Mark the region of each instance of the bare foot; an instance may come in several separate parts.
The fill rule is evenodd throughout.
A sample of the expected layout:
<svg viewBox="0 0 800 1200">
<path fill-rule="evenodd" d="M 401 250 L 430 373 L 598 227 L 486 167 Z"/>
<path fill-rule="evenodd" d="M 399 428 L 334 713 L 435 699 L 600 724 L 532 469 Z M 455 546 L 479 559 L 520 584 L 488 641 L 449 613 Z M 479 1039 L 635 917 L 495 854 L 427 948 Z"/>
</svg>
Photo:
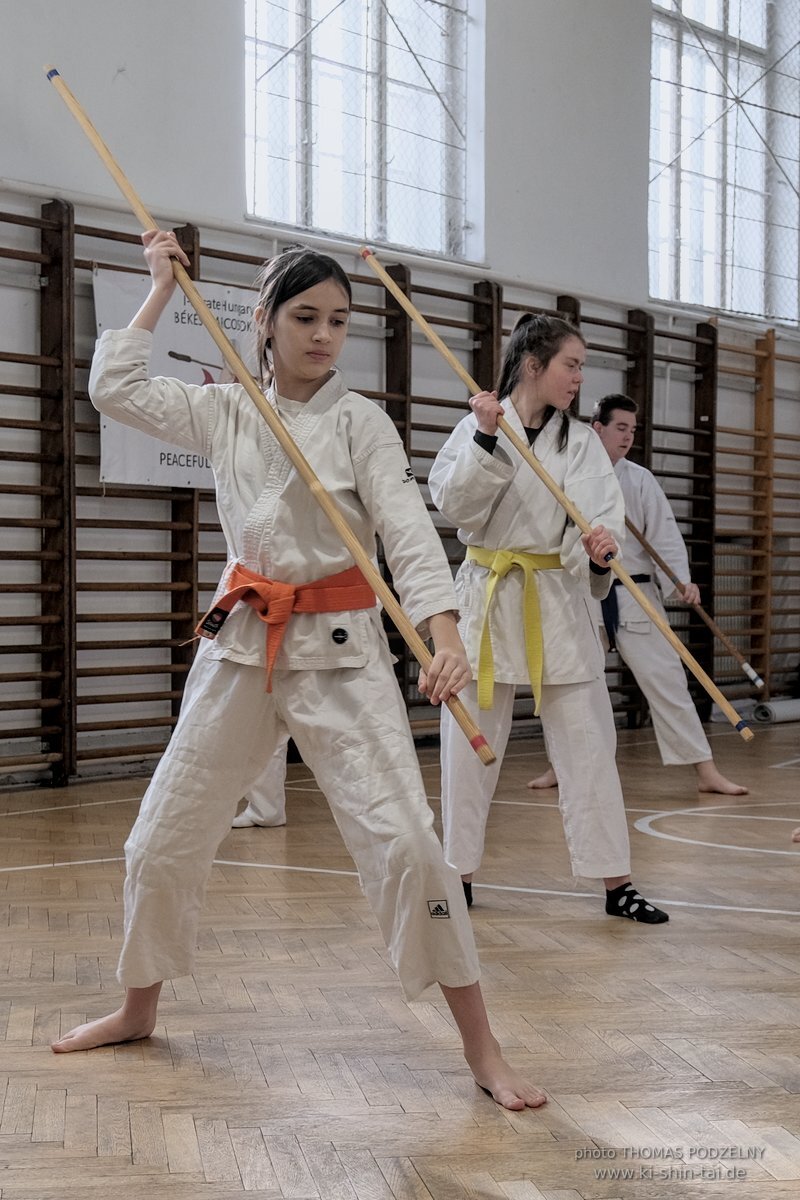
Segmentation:
<svg viewBox="0 0 800 1200">
<path fill-rule="evenodd" d="M 529 781 L 527 787 L 531 789 L 541 790 L 553 788 L 558 786 L 556 774 L 552 767 L 549 767 L 547 771 L 540 776 Z"/>
<path fill-rule="evenodd" d="M 698 781 L 698 793 L 711 793 L 738 796 L 750 794 L 748 789 L 729 780 L 720 773 L 712 762 L 696 764 L 696 770 Z"/>
<path fill-rule="evenodd" d="M 795 842 L 800 842 L 800 827 L 793 829 L 791 837 L 792 842 L 797 843 Z"/>
<path fill-rule="evenodd" d="M 56 1053 L 67 1053 L 80 1050 L 86 1050 L 109 1044 L 115 1044 L 150 1037 L 155 1027 L 155 1015 L 150 1019 L 130 1018 L 122 1008 L 116 1012 L 102 1018 L 82 1024 L 51 1044 L 51 1049 Z"/>
<path fill-rule="evenodd" d="M 495 1051 L 482 1057 L 480 1061 L 469 1063 L 477 1085 L 490 1095 L 502 1107 L 512 1110 L 522 1110 L 527 1107 L 538 1108 L 547 1102 L 547 1096 L 537 1088 L 527 1082 L 504 1060 L 499 1045 L 495 1042 Z"/>
</svg>

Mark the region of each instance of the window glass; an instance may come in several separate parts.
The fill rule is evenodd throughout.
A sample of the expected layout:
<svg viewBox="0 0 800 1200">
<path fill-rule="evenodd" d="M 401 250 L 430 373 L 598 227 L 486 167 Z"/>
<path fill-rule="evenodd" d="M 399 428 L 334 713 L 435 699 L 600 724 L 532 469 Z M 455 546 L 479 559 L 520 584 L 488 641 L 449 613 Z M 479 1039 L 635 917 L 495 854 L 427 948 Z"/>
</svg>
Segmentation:
<svg viewBox="0 0 800 1200">
<path fill-rule="evenodd" d="M 246 0 L 247 125 L 246 130 L 248 211 L 271 221 L 377 241 L 388 241 L 457 256 L 464 252 L 467 135 L 466 126 L 466 0 L 392 0 L 391 4 L 352 0 Z"/>
<path fill-rule="evenodd" d="M 798 219 L 800 215 L 800 0 L 674 0 L 653 6 L 651 61 L 650 177 L 649 208 L 650 290 L 654 298 L 690 303 L 788 321 L 798 320 Z"/>
</svg>

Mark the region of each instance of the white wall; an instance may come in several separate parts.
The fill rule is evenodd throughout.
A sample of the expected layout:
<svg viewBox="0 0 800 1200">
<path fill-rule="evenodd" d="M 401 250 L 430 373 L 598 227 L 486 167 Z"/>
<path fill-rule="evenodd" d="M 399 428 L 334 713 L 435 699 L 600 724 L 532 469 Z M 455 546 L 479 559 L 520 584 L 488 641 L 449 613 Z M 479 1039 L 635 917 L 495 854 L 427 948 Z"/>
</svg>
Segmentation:
<svg viewBox="0 0 800 1200">
<path fill-rule="evenodd" d="M 244 211 L 243 0 L 0 0 L 0 103 L 5 116 L 1 168 L 6 185 L 119 204 L 117 191 L 41 69 L 45 63 L 55 63 L 151 211 L 176 219 L 240 226 Z M 502 276 L 640 304 L 646 300 L 646 195 L 648 146 L 649 6 L 645 0 L 486 0 L 486 259 L 489 270 Z"/>
<path fill-rule="evenodd" d="M 647 300 L 647 193 L 649 133 L 650 9 L 646 0 L 487 0 L 486 124 L 487 260 L 494 271 L 528 281 L 639 304 Z"/>
<path fill-rule="evenodd" d="M 68 193 L 119 203 L 119 192 L 41 68 L 47 63 L 56 66 L 151 211 L 180 215 L 187 213 L 240 222 L 244 208 L 243 3 L 229 0 L 0 0 L 0 101 L 4 117 L 2 169 L 4 179 L 23 188 L 29 184 L 64 195 Z"/>
</svg>

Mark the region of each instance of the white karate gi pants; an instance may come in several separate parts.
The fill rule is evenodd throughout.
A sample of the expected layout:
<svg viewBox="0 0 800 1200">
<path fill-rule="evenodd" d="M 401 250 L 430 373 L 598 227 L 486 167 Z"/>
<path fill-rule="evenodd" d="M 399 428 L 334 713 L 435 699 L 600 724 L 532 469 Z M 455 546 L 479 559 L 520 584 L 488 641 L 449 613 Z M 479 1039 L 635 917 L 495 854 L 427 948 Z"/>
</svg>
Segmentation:
<svg viewBox="0 0 800 1200">
<path fill-rule="evenodd" d="M 367 665 L 359 669 L 274 671 L 271 695 L 265 692 L 265 670 L 213 658 L 202 647 L 188 676 L 179 721 L 142 802 L 140 813 L 126 843 L 125 936 L 117 976 L 122 985 L 139 988 L 192 971 L 203 896 L 217 847 L 229 830 L 238 800 L 263 769 L 275 749 L 278 723 L 286 725 L 326 796 L 342 836 L 358 868 L 362 888 L 376 916 L 406 996 L 412 1000 L 434 981 L 455 987 L 476 983 L 480 970 L 459 875 L 445 864 L 426 797 L 407 717 L 385 644 L 376 636 Z"/>
<path fill-rule="evenodd" d="M 603 677 L 589 682 L 542 686 L 541 715 L 548 749 L 559 783 L 559 806 L 574 877 L 603 878 L 629 875 L 630 855 L 627 822 L 615 759 L 616 733 L 610 700 Z M 494 703 L 491 710 L 477 710 L 477 685 L 473 682 L 459 696 L 486 736 L 497 757 L 496 763 L 477 772 L 467 756 L 471 753 L 448 710 L 443 709 L 441 735 L 442 781 L 442 812 L 445 858 L 462 875 L 477 871 L 483 857 L 485 829 L 511 727 L 515 685 L 494 683 Z"/>
<path fill-rule="evenodd" d="M 254 825 L 272 827 L 286 825 L 286 803 L 285 782 L 287 770 L 287 749 L 290 736 L 286 727 L 279 727 L 276 748 L 266 768 L 249 788 L 245 797 L 247 804 L 242 814 Z"/>
<path fill-rule="evenodd" d="M 689 691 L 682 661 L 677 653 L 653 624 L 643 630 L 620 625 L 615 634 L 618 652 L 632 672 L 648 703 L 661 758 L 664 765 L 685 765 L 712 760 L 711 749 Z"/>
</svg>

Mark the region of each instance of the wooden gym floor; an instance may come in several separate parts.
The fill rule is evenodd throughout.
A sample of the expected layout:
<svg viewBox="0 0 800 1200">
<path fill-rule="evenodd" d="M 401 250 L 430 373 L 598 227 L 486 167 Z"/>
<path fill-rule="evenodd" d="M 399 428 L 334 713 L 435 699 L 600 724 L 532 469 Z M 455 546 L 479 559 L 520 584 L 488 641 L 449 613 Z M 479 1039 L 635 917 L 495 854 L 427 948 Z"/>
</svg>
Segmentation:
<svg viewBox="0 0 800 1200">
<path fill-rule="evenodd" d="M 635 881 L 672 914 L 670 924 L 651 929 L 606 916 L 592 885 L 571 880 L 554 793 L 530 793 L 523 783 L 543 767 L 542 741 L 512 743 L 502 775 L 473 915 L 489 1011 L 508 1056 L 549 1092 L 546 1108 L 519 1114 L 502 1111 L 470 1081 L 445 1005 L 434 991 L 406 1006 L 330 815 L 305 766 L 290 767 L 289 825 L 283 830 L 234 830 L 222 845 L 209 892 L 196 974 L 165 985 L 157 1034 L 148 1041 L 67 1056 L 53 1056 L 47 1044 L 64 1029 L 110 1009 L 118 994 L 114 973 L 121 923 L 122 845 L 144 785 L 136 778 L 0 794 L 5 833 L 2 843 L 0 1197 L 4 1200 L 209 1200 L 242 1195 L 333 1200 L 591 1200 L 716 1197 L 773 1200 L 800 1196 L 800 1046 L 799 863 L 788 836 L 800 817 L 798 725 L 759 731 L 750 746 L 722 725 L 709 727 L 718 766 L 752 789 L 749 798 L 697 797 L 691 768 L 661 769 L 651 731 L 622 732 L 619 759 L 630 817 Z M 425 775 L 434 804 L 439 794 L 436 754 L 424 750 Z"/>
</svg>

